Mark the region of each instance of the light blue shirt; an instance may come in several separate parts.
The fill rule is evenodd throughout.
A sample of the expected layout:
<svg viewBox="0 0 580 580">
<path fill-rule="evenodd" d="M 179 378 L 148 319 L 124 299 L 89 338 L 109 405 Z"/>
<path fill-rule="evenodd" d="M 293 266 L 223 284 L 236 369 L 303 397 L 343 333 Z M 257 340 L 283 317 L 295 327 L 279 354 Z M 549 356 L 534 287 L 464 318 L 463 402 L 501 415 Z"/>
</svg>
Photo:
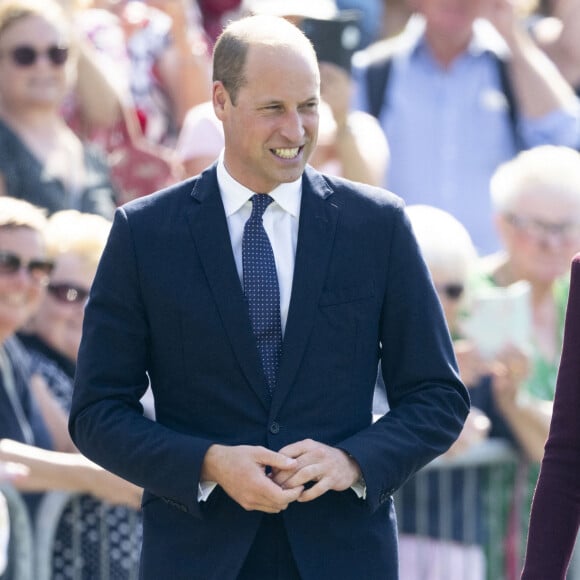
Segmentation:
<svg viewBox="0 0 580 580">
<path fill-rule="evenodd" d="M 384 186 L 402 197 L 407 204 L 430 204 L 450 212 L 466 226 L 480 254 L 485 254 L 499 249 L 499 240 L 493 224 L 488 182 L 498 165 L 512 158 L 518 152 L 508 114 L 508 102 L 502 90 L 497 62 L 493 54 L 505 54 L 508 46 L 487 21 L 476 21 L 473 37 L 467 50 L 445 70 L 435 61 L 424 39 L 424 20 L 416 15 L 410 21 L 400 39 L 401 44 L 393 60 L 387 90 L 388 105 L 382 111 L 380 121 L 389 142 L 391 158 Z M 580 141 L 578 110 L 556 110 L 541 118 L 533 119 L 520 117 L 518 121 L 521 138 L 526 147 L 550 144 L 576 147 Z M 355 56 L 353 74 L 355 81 L 354 109 L 369 111 L 364 72 L 364 62 Z"/>
</svg>

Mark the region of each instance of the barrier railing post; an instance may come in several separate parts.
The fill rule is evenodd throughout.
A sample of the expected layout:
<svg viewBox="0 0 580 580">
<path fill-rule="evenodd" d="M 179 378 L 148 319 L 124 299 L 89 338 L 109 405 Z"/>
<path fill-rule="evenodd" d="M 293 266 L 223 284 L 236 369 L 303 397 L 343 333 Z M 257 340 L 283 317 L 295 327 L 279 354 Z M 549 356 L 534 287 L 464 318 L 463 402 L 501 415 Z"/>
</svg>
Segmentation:
<svg viewBox="0 0 580 580">
<path fill-rule="evenodd" d="M 8 508 L 10 521 L 9 566 L 12 576 L 16 580 L 36 580 L 34 574 L 34 544 L 32 527 L 27 508 L 19 492 L 14 489 L 9 483 L 0 483 L 0 491 L 5 498 Z"/>
</svg>

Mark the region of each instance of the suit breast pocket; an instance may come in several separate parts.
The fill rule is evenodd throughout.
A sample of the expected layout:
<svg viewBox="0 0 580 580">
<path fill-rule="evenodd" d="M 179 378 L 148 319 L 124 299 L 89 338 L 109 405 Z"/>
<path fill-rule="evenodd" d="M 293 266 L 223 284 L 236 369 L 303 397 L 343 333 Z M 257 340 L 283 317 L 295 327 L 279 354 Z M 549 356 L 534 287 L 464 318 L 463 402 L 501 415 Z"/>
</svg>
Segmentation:
<svg viewBox="0 0 580 580">
<path fill-rule="evenodd" d="M 319 303 L 321 307 L 352 303 L 370 298 L 374 296 L 374 285 L 371 281 L 364 284 L 325 289 L 322 294 Z"/>
<path fill-rule="evenodd" d="M 327 378 L 335 383 L 339 382 L 350 383 L 351 375 L 357 365 L 357 360 L 363 347 L 360 339 L 368 332 L 368 327 L 374 316 L 375 293 L 372 283 L 363 284 L 328 288 L 321 294 L 318 305 L 318 313 L 313 328 L 309 351 L 322 373 Z"/>
</svg>

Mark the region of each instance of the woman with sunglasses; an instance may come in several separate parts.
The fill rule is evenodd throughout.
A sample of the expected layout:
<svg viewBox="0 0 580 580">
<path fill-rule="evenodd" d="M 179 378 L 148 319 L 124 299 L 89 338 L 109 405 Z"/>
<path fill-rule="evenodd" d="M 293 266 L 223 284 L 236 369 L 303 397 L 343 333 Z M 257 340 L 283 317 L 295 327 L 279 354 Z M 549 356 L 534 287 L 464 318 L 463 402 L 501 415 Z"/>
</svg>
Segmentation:
<svg viewBox="0 0 580 580">
<path fill-rule="evenodd" d="M 52 490 L 62 490 L 78 493 L 88 493 L 115 504 L 123 504 L 138 507 L 141 493 L 140 489 L 105 471 L 78 453 L 70 441 L 66 429 L 66 413 L 56 405 L 41 375 L 33 375 L 30 356 L 15 334 L 31 317 L 45 298 L 45 291 L 55 264 L 48 256 L 45 237 L 47 222 L 43 210 L 24 201 L 9 197 L 0 197 L 0 463 L 17 464 L 25 467 L 25 475 L 20 471 L 10 480 L 18 489 L 25 493 L 25 497 L 33 515 L 40 499 L 37 493 Z M 74 525 L 84 525 L 80 520 L 73 520 Z"/>
<path fill-rule="evenodd" d="M 484 481 L 479 473 L 458 467 L 446 468 L 443 475 L 436 470 L 423 474 L 419 473 L 401 488 L 399 497 L 401 508 L 398 512 L 400 535 L 400 578 L 428 580 L 480 580 L 497 577 L 486 561 L 484 551 L 485 532 L 488 514 L 484 509 Z M 462 380 L 469 390 L 472 407 L 462 433 L 446 455 L 455 457 L 466 452 L 486 438 L 498 438 L 514 442 L 514 437 L 506 420 L 497 409 L 491 392 L 492 372 L 474 346 L 462 333 L 462 321 L 471 299 L 471 279 L 477 266 L 478 256 L 468 231 L 454 216 L 436 207 L 425 205 L 410 205 L 406 211 L 441 303 L 452 338 Z M 441 502 L 442 495 L 446 497 L 451 494 L 446 504 Z M 445 529 L 445 538 L 440 534 Z"/>
<path fill-rule="evenodd" d="M 55 264 L 39 308 L 19 335 L 31 358 L 31 366 L 34 373 L 40 375 L 48 386 L 49 396 L 57 401 L 63 411 L 68 415 L 72 393 L 76 359 L 81 337 L 84 309 L 99 260 L 110 230 L 110 222 L 101 216 L 66 210 L 55 213 L 49 218 L 46 232 L 49 255 Z M 107 504 L 90 495 L 77 495 L 72 498 L 62 515 L 58 528 L 53 560 L 53 573 L 55 578 L 74 578 L 79 571 L 79 554 L 74 552 L 74 546 L 79 546 L 84 577 L 97 578 L 109 577 L 119 579 L 130 578 L 137 568 L 140 554 L 141 527 L 139 513 L 124 506 Z M 104 560 L 102 554 L 108 555 Z"/>
<path fill-rule="evenodd" d="M 3 387 L 0 391 L 0 437 L 7 437 L 48 449 L 53 445 L 52 438 L 39 409 L 31 398 L 28 382 L 30 377 L 26 357 L 21 345 L 14 337 L 14 333 L 30 316 L 37 309 L 53 266 L 46 253 L 44 230 L 46 219 L 40 210 L 23 201 L 10 198 L 0 198 L 0 380 Z"/>
<path fill-rule="evenodd" d="M 75 69 L 75 53 L 71 44 L 72 38 L 67 19 L 59 5 L 50 0 L 6 0 L 0 3 L 0 193 L 24 199 L 51 212 L 72 208 L 111 217 L 115 207 L 115 192 L 110 179 L 109 168 L 100 153 L 93 147 L 82 143 L 68 126 L 62 114 L 63 103 L 71 86 Z"/>
</svg>

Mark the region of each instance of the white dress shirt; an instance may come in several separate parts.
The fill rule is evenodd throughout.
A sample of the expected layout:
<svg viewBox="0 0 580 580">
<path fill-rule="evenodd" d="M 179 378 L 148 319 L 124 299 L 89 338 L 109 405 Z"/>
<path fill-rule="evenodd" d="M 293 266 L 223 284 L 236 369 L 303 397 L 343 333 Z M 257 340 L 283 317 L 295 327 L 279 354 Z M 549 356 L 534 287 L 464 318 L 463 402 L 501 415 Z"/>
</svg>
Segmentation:
<svg viewBox="0 0 580 580">
<path fill-rule="evenodd" d="M 263 225 L 271 244 L 275 260 L 280 293 L 280 309 L 282 333 L 284 334 L 288 313 L 293 278 L 298 231 L 301 197 L 301 178 L 293 182 L 281 184 L 268 193 L 275 200 L 266 209 L 263 216 Z M 226 216 L 234 256 L 240 280 L 243 288 L 242 243 L 244 227 L 251 214 L 252 206 L 250 198 L 256 193 L 242 185 L 229 175 L 220 156 L 217 168 L 217 177 Z"/>
<path fill-rule="evenodd" d="M 281 184 L 268 193 L 274 200 L 266 209 L 263 216 L 263 224 L 273 249 L 280 292 L 280 309 L 282 333 L 284 334 L 290 302 L 296 253 L 300 208 L 302 192 L 301 187 L 302 177 L 295 181 Z M 255 193 L 238 182 L 227 172 L 221 154 L 217 167 L 217 179 L 225 211 L 232 249 L 239 277 L 243 287 L 242 242 L 244 227 L 251 214 L 252 206 L 250 199 Z M 217 484 L 209 481 L 199 483 L 198 501 L 206 501 Z M 365 485 L 358 482 L 351 487 L 359 497 L 366 497 Z"/>
<path fill-rule="evenodd" d="M 267 193 L 275 200 L 266 209 L 263 216 L 263 225 L 271 244 L 275 259 L 280 295 L 280 309 L 282 334 L 284 334 L 289 308 L 293 277 L 297 242 L 301 194 L 301 176 L 298 180 L 280 185 L 270 192 L 260 192 Z M 238 182 L 228 173 L 221 154 L 217 166 L 217 179 L 225 211 L 231 244 L 239 278 L 243 288 L 242 242 L 244 227 L 251 214 L 252 206 L 250 199 L 255 193 Z M 216 482 L 206 481 L 199 484 L 198 501 L 205 501 L 216 486 Z"/>
</svg>

